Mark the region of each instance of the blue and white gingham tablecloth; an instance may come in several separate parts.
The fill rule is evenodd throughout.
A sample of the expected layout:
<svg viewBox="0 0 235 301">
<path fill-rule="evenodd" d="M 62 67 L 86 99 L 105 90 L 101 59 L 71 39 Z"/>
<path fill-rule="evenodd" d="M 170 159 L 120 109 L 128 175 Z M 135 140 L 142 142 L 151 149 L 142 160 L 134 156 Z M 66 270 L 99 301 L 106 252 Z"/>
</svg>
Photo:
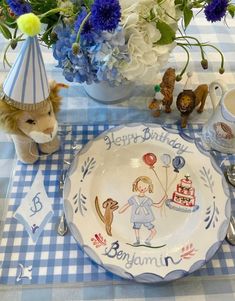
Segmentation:
<svg viewBox="0 0 235 301">
<path fill-rule="evenodd" d="M 222 247 L 209 263 L 192 276 L 171 283 L 154 285 L 147 285 L 126 282 L 104 270 L 91 262 L 89 258 L 83 254 L 71 236 L 59 237 L 55 235 L 54 228 L 57 218 L 61 214 L 62 206 L 58 188 L 58 178 L 62 167 L 64 157 L 68 160 L 72 159 L 71 146 L 83 144 L 112 124 L 120 124 L 130 122 L 145 122 L 174 123 L 179 121 L 179 114 L 176 110 L 170 115 L 163 114 L 158 120 L 154 119 L 147 108 L 147 104 L 154 94 L 152 85 L 146 87 L 137 82 L 137 87 L 131 98 L 119 104 L 113 105 L 102 105 L 88 98 L 81 86 L 73 83 L 68 90 L 63 91 L 64 100 L 59 117 L 60 124 L 74 124 L 73 128 L 65 126 L 61 128 L 61 134 L 63 151 L 32 166 L 15 163 L 15 155 L 12 142 L 5 133 L 0 133 L 0 237 L 4 226 L 3 236 L 0 255 L 3 260 L 0 270 L 0 301 L 12 300 L 16 301 L 67 300 L 147 300 L 182 301 L 186 300 L 199 301 L 235 300 L 235 248 L 224 242 Z M 234 57 L 235 33 L 235 22 L 227 18 L 228 27 L 224 23 L 209 24 L 202 15 L 197 17 L 191 25 L 188 33 L 200 39 L 211 43 L 221 49 L 225 56 L 225 75 L 218 75 L 220 57 L 214 49 L 208 49 L 209 69 L 205 71 L 201 70 L 199 50 L 195 48 L 191 48 L 191 62 L 188 69 L 194 72 L 193 79 L 193 84 L 208 83 L 218 78 L 223 79 L 229 87 L 235 87 L 235 61 Z M 54 209 L 55 215 L 42 234 L 36 246 L 28 245 L 28 237 L 21 227 L 12 217 L 13 212 L 18 206 L 21 199 L 28 191 L 38 168 L 39 164 L 45 174 L 48 195 L 54 198 Z M 55 68 L 56 63 L 52 56 L 51 51 L 44 47 L 43 55 L 49 79 L 65 82 L 59 69 Z M 175 48 L 168 64 L 180 71 L 184 65 L 185 59 L 185 53 L 179 48 Z M 24 279 L 16 283 L 16 277 L 19 268 L 18 263 L 25 265 L 33 265 L 32 272 L 32 280 Z M 204 114 L 199 116 L 194 112 L 190 118 L 191 124 L 203 123 L 211 113 L 211 105 L 208 99 Z M 4 80 L 9 70 L 3 68 L 2 59 L 6 43 L 0 38 L 0 82 Z M 8 60 L 13 63 L 17 54 L 18 48 L 9 52 Z M 224 156 L 216 153 L 218 162 L 224 159 L 223 168 L 229 163 Z M 176 94 L 181 91 L 186 79 L 176 85 Z M 75 137 L 75 141 L 67 141 L 70 129 Z M 234 190 L 231 189 L 232 205 L 233 213 L 235 213 L 234 200 Z M 5 198 L 8 188 L 11 192 L 11 197 Z M 234 156 L 230 156 L 230 162 L 235 162 Z M 11 177 L 13 168 L 16 174 Z M 13 179 L 12 186 L 7 185 Z"/>
<path fill-rule="evenodd" d="M 127 282 L 120 278 L 106 271 L 91 261 L 87 255 L 81 250 L 76 242 L 70 234 L 63 237 L 59 236 L 56 232 L 56 226 L 58 219 L 62 212 L 62 201 L 59 190 L 59 178 L 62 170 L 67 168 L 65 162 L 71 162 L 75 153 L 75 149 L 79 149 L 91 139 L 110 127 L 109 125 L 89 125 L 87 126 L 69 125 L 60 126 L 59 134 L 61 141 L 61 149 L 56 153 L 41 159 L 35 165 L 27 165 L 18 161 L 15 170 L 7 214 L 4 227 L 0 249 L 0 275 L 1 283 L 10 285 L 19 284 L 34 284 L 41 285 L 45 284 L 82 283 L 110 283 L 114 281 Z M 53 206 L 54 216 L 46 226 L 38 240 L 36 245 L 32 244 L 27 233 L 22 225 L 13 216 L 19 206 L 29 190 L 39 169 L 41 169 L 44 176 L 44 184 L 49 198 L 53 198 Z M 191 277 L 202 276 L 214 276 L 235 275 L 235 247 L 230 246 L 225 240 L 222 246 L 212 260 L 199 270 L 194 273 Z M 224 169 L 230 163 L 235 163 L 235 156 L 229 156 L 215 152 L 211 152 L 215 158 L 217 163 Z M 17 279 L 20 273 L 20 264 L 24 267 L 32 266 L 32 279 L 25 278 Z M 195 139 L 200 139 L 200 126 L 190 126 L 185 132 Z M 231 190 L 232 208 L 235 212 L 235 190 Z"/>
</svg>

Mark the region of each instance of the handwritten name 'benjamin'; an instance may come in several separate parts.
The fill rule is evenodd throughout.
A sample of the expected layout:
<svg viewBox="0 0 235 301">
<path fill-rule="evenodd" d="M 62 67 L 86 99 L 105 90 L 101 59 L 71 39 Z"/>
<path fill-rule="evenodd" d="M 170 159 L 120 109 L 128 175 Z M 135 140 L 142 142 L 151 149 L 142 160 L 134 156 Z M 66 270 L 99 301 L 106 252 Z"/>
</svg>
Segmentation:
<svg viewBox="0 0 235 301">
<path fill-rule="evenodd" d="M 136 253 L 127 253 L 120 249 L 120 246 L 118 241 L 116 241 L 111 244 L 111 246 L 106 248 L 105 251 L 104 255 L 110 258 L 116 259 L 117 260 L 122 261 L 127 269 L 131 269 L 134 266 L 144 266 L 149 265 L 157 267 L 167 267 L 171 265 L 177 265 L 182 261 L 182 257 L 176 258 L 174 258 L 170 256 L 165 256 L 161 255 L 157 257 L 137 256 Z"/>
<path fill-rule="evenodd" d="M 158 141 L 162 143 L 166 143 L 174 149 L 176 149 L 176 154 L 180 155 L 186 152 L 190 153 L 187 146 L 181 143 L 177 137 L 174 139 L 171 138 L 169 133 L 163 131 L 159 133 L 147 127 L 143 129 L 143 134 L 131 133 L 127 135 L 118 136 L 113 133 L 109 133 L 111 134 L 104 136 L 104 140 L 107 146 L 107 150 L 111 149 L 113 145 L 114 146 L 126 146 L 130 144 L 135 144 L 142 143 L 146 141 L 152 141 L 150 140 Z"/>
</svg>

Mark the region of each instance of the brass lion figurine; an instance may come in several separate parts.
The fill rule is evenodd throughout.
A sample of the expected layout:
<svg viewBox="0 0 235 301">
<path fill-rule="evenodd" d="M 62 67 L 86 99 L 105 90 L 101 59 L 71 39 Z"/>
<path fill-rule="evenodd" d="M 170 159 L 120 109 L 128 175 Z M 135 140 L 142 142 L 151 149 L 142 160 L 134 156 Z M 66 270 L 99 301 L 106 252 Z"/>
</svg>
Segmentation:
<svg viewBox="0 0 235 301">
<path fill-rule="evenodd" d="M 198 107 L 197 111 L 198 113 L 202 113 L 204 109 L 205 104 L 208 93 L 209 92 L 208 85 L 204 84 L 200 84 L 194 91 L 190 90 L 185 90 L 179 94 L 177 98 L 176 105 L 181 114 L 181 127 L 184 128 L 187 126 L 187 123 L 189 116 L 193 111 L 196 107 Z"/>
</svg>

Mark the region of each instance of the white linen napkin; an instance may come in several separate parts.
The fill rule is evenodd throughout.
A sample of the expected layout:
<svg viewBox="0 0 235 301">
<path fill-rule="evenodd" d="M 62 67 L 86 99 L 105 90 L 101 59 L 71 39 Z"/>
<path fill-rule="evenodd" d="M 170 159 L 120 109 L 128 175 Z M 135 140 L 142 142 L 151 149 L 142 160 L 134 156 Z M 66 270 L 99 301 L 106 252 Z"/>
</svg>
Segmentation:
<svg viewBox="0 0 235 301">
<path fill-rule="evenodd" d="M 44 181 L 44 177 L 41 170 L 39 170 L 35 178 L 30 190 L 22 201 L 21 205 L 17 209 L 14 216 L 20 223 L 22 223 L 25 229 L 35 245 L 44 228 L 53 215 L 52 203 L 52 199 L 49 199 L 45 190 Z"/>
</svg>

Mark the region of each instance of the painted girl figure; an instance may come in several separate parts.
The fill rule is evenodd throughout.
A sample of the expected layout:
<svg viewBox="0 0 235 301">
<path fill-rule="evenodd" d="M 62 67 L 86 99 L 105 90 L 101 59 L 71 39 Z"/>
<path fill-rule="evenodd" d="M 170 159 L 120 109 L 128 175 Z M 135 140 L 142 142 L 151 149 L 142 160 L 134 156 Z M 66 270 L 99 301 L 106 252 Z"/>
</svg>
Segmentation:
<svg viewBox="0 0 235 301">
<path fill-rule="evenodd" d="M 146 176 L 139 176 L 134 182 L 132 187 L 132 191 L 138 193 L 132 196 L 128 201 L 119 211 L 120 214 L 126 211 L 130 207 L 132 207 L 131 216 L 131 223 L 133 223 L 133 228 L 135 232 L 136 242 L 132 245 L 136 246 L 140 245 L 140 237 L 139 233 L 142 226 L 146 227 L 150 232 L 150 233 L 145 242 L 146 245 L 151 246 L 151 241 L 156 234 L 156 230 L 154 224 L 151 223 L 155 220 L 151 206 L 155 206 L 155 205 L 150 197 L 146 196 L 146 192 L 153 193 L 153 186 L 152 182 L 150 178 Z"/>
</svg>

